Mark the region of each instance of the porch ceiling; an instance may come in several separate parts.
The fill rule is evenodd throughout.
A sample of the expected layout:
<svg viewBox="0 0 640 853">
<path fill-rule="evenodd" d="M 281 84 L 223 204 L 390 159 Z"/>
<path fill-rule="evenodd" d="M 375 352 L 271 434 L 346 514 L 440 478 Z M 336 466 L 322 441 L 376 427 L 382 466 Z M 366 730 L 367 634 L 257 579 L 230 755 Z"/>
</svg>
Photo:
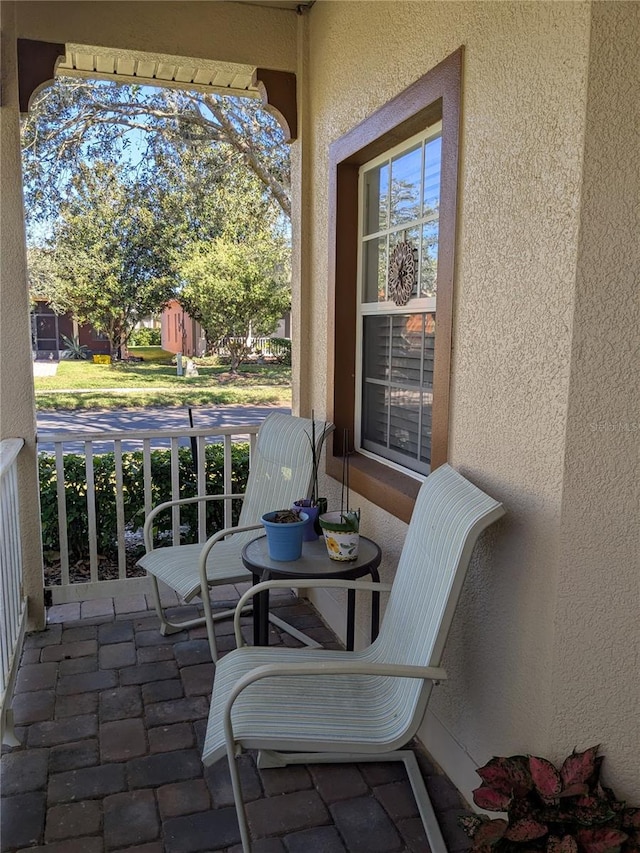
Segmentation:
<svg viewBox="0 0 640 853">
<path fill-rule="evenodd" d="M 139 52 L 102 47 L 67 43 L 66 56 L 57 64 L 56 75 L 81 77 L 177 88 L 188 87 L 195 90 L 249 97 L 261 97 L 258 85 L 252 82 L 255 66 L 235 63 L 159 54 L 143 54 Z M 299 13 L 310 8 L 316 0 L 299 1 L 295 0 L 234 0 L 246 6 L 267 6 Z"/>
<path fill-rule="evenodd" d="M 152 54 L 83 45 L 66 44 L 66 56 L 56 66 L 56 76 L 79 76 L 93 79 L 114 80 L 122 82 L 178 88 L 188 87 L 192 89 L 250 97 L 259 97 L 258 86 L 251 84 L 255 66 L 201 59 Z"/>
</svg>

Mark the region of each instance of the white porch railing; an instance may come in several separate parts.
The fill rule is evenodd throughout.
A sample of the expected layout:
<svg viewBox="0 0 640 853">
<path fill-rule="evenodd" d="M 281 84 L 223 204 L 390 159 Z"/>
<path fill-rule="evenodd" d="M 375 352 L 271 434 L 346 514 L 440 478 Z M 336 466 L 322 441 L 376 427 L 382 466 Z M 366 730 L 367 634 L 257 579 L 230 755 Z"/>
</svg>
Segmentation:
<svg viewBox="0 0 640 853">
<path fill-rule="evenodd" d="M 51 603 L 56 604 L 147 591 L 147 577 L 127 577 L 125 504 L 123 489 L 123 454 L 135 450 L 142 450 L 144 514 L 153 508 L 151 452 L 157 449 L 170 449 L 171 495 L 163 495 L 162 500 L 177 499 L 184 496 L 181 491 L 179 455 L 180 440 L 188 439 L 196 451 L 196 485 L 198 496 L 207 494 L 205 447 L 210 442 L 222 443 L 224 456 L 223 493 L 233 493 L 232 446 L 234 441 L 248 441 L 252 452 L 260 424 L 234 426 L 144 431 L 128 430 L 106 432 L 50 433 L 38 434 L 38 445 L 52 447 L 55 458 L 59 544 L 60 584 L 45 584 L 45 589 L 51 593 Z M 69 530 L 73 520 L 68 517 L 65 487 L 64 457 L 71 452 L 84 454 L 86 481 L 86 515 L 88 535 L 89 581 L 73 581 L 70 570 Z M 102 520 L 97 517 L 95 498 L 95 478 L 96 458 L 107 451 L 114 452 L 115 500 L 115 539 L 117 543 L 117 579 L 99 579 L 98 530 Z M 204 502 L 198 506 L 198 541 L 206 540 L 206 508 Z M 177 543 L 180 538 L 180 521 L 179 508 L 173 507 L 171 523 L 171 538 Z M 232 500 L 224 500 L 224 527 L 232 525 Z"/>
<path fill-rule="evenodd" d="M 17 458 L 24 443 L 23 439 L 6 439 L 0 442 L 0 523 L 1 529 L 0 556 L 0 731 L 2 742 L 16 746 L 18 742 L 13 732 L 13 722 L 10 705 L 26 624 L 26 601 L 23 591 L 22 558 L 18 488 L 17 481 Z"/>
</svg>

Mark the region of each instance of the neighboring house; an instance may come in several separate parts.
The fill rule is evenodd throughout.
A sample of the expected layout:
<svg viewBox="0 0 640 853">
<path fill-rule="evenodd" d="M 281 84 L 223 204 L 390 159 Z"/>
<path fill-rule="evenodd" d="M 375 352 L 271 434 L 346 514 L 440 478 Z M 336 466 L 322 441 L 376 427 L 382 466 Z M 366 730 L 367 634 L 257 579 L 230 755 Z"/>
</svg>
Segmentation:
<svg viewBox="0 0 640 853">
<path fill-rule="evenodd" d="M 337 425 L 320 486 L 332 505 L 340 501 L 341 442 L 346 430 L 356 446 L 350 465 L 352 502 L 361 508 L 363 534 L 384 537 L 382 579 L 391 581 L 421 476 L 446 460 L 505 504 L 506 517 L 480 540 L 445 651 L 449 680 L 437 690 L 418 736 L 467 798 L 478 782 L 474 769 L 495 754 L 532 753 L 558 760 L 573 748 L 602 743 L 607 782 L 621 796 L 637 802 L 640 618 L 638 524 L 640 411 L 638 205 L 640 178 L 638 127 L 640 2 L 434 2 L 200 3 L 2 2 L 2 6 L 2 264 L 0 372 L 2 390 L 1 437 L 25 439 L 18 472 L 24 507 L 22 549 L 31 625 L 43 625 L 43 600 L 19 146 L 19 118 L 35 88 L 57 73 L 109 76 L 109 70 L 140 83 L 215 81 L 219 91 L 257 95 L 253 74 L 292 138 L 294 411 L 326 417 Z M 343 600 L 327 592 L 312 599 L 326 620 L 343 632 Z M 365 612 L 357 623 L 361 642 L 367 637 Z"/>
<path fill-rule="evenodd" d="M 176 299 L 171 299 L 163 311 L 160 319 L 161 331 L 161 345 L 166 351 L 174 353 L 181 353 L 188 356 L 201 356 L 205 354 L 207 341 L 203 328 L 199 322 L 192 319 Z M 276 330 L 271 337 L 290 338 L 291 322 L 289 311 L 286 316 L 280 320 Z"/>
<path fill-rule="evenodd" d="M 182 307 L 178 300 L 172 299 L 163 310 L 160 323 L 161 333 L 161 345 L 164 350 L 174 353 L 181 353 L 188 356 L 200 356 L 205 354 L 206 342 L 204 332 L 199 322 L 192 319 Z"/>
<path fill-rule="evenodd" d="M 61 315 L 54 311 L 46 300 L 37 299 L 31 311 L 32 351 L 34 359 L 59 359 L 62 351 L 69 348 L 63 337 L 73 340 L 78 339 L 80 346 L 85 346 L 94 354 L 110 354 L 110 346 L 107 337 L 93 328 L 90 324 L 79 324 L 69 311 Z"/>
</svg>

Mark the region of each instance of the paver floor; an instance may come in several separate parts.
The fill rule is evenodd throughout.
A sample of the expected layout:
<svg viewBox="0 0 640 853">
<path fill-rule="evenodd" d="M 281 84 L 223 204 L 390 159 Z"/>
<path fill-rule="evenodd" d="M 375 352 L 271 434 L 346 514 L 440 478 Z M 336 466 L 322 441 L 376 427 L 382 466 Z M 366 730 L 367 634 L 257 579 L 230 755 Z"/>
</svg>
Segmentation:
<svg viewBox="0 0 640 853">
<path fill-rule="evenodd" d="M 206 770 L 200 760 L 214 670 L 202 627 L 163 638 L 144 595 L 51 607 L 47 631 L 26 637 L 13 706 L 20 746 L 2 753 L 2 853 L 27 850 L 54 853 L 194 853 L 201 851 L 241 852 L 228 770 L 225 760 Z M 243 788 L 256 853 L 428 853 L 429 849 L 402 764 L 309 765 L 259 771 L 251 754 L 241 758 Z M 470 845 L 456 821 L 466 808 L 450 782 L 421 753 L 417 753 L 449 851 L 457 853 Z M 287 592 L 272 598 L 272 606 L 279 615 L 331 648 L 340 646 L 313 608 Z M 235 647 L 230 620 L 216 625 L 221 653 Z M 217 589 L 217 596 L 233 606 L 241 590 L 236 586 Z M 293 645 L 299 642 L 271 627 L 271 642 Z M 250 634 L 249 620 L 242 630 Z"/>
</svg>

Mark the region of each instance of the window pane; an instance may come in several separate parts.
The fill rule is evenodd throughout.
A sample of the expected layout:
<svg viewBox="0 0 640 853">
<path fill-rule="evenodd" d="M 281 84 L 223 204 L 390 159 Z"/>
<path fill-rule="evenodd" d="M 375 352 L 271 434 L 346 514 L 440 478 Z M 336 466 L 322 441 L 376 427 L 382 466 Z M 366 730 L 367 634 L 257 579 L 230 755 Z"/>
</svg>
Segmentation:
<svg viewBox="0 0 640 853">
<path fill-rule="evenodd" d="M 389 443 L 390 449 L 404 454 L 414 459 L 418 458 L 418 445 L 419 411 L 421 394 L 419 390 L 397 389 L 391 389 Z"/>
<path fill-rule="evenodd" d="M 362 426 L 362 442 L 372 442 L 383 447 L 387 447 L 388 388 L 383 385 L 370 383 L 365 381 L 363 385 Z"/>
<path fill-rule="evenodd" d="M 423 315 L 419 314 L 410 315 L 394 316 L 392 320 L 391 382 L 395 383 L 420 385 L 421 374 Z"/>
<path fill-rule="evenodd" d="M 391 225 L 395 225 L 420 218 L 421 212 L 420 208 L 422 147 L 419 147 L 402 155 L 392 161 L 391 174 L 391 210 L 390 219 Z"/>
<path fill-rule="evenodd" d="M 387 228 L 388 187 L 389 181 L 389 164 L 367 171 L 364 177 L 364 235 L 376 233 Z"/>
<path fill-rule="evenodd" d="M 363 379 L 387 380 L 389 373 L 389 317 L 370 316 L 363 318 Z"/>
<path fill-rule="evenodd" d="M 431 213 L 435 213 L 439 210 L 440 188 L 441 164 L 441 148 L 442 138 L 440 136 L 428 142 L 425 146 L 425 166 L 423 200 L 425 216 Z"/>
<path fill-rule="evenodd" d="M 363 250 L 363 302 L 377 302 L 386 300 L 386 289 L 387 267 L 386 261 L 387 245 L 387 237 L 370 239 L 364 243 Z"/>
<path fill-rule="evenodd" d="M 422 251 L 420 277 L 420 290 L 421 296 L 425 297 L 434 296 L 436 292 L 437 262 L 438 244 L 438 220 L 425 224 L 422 229 Z"/>
</svg>

